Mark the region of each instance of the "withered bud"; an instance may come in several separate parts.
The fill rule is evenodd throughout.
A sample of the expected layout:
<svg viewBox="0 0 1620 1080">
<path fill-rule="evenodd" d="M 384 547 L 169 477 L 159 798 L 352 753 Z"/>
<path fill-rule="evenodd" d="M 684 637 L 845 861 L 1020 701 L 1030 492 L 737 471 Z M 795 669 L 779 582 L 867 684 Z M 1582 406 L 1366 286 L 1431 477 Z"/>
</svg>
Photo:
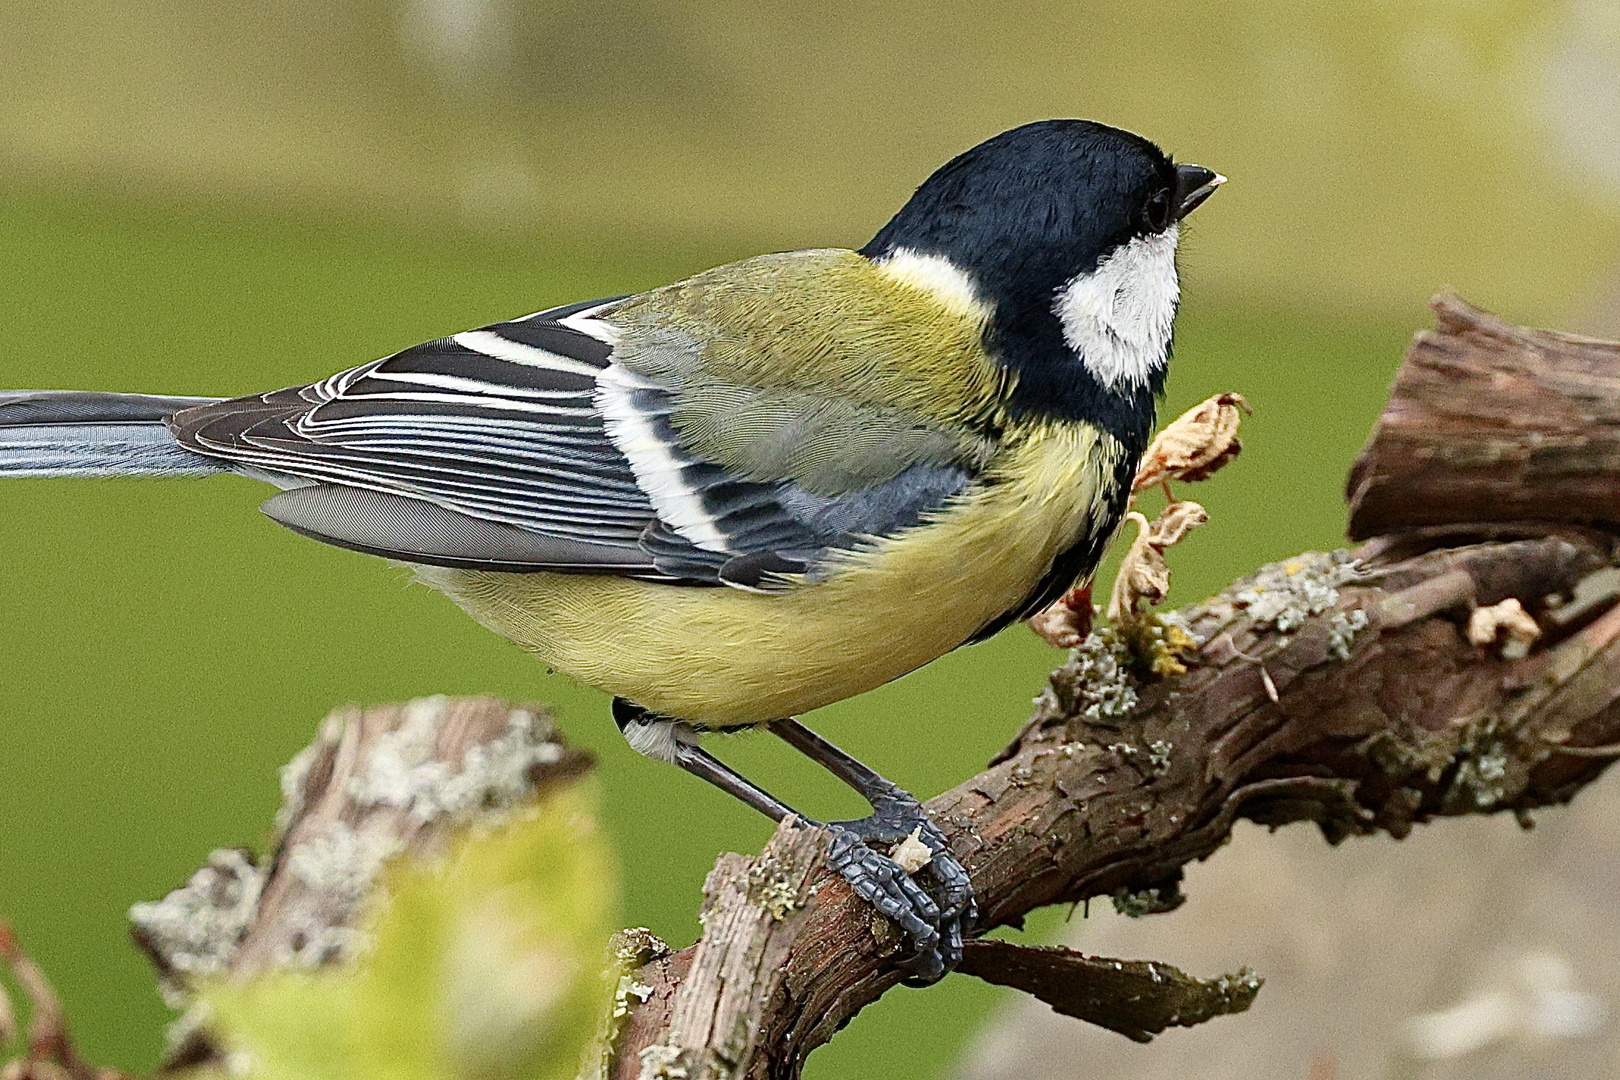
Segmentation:
<svg viewBox="0 0 1620 1080">
<path fill-rule="evenodd" d="M 1118 624 L 1135 617 L 1142 600 L 1151 606 L 1162 602 L 1167 597 L 1170 585 L 1170 573 L 1164 554 L 1165 549 L 1181 541 L 1189 531 L 1208 521 L 1208 512 L 1199 504 L 1188 500 L 1169 503 L 1156 521 L 1150 523 L 1143 514 L 1132 511 L 1126 519 L 1137 526 L 1137 533 L 1126 554 L 1114 582 L 1108 609 L 1108 620 Z"/>
<path fill-rule="evenodd" d="M 1471 643 L 1482 648 L 1494 645 L 1500 635 L 1503 639 L 1500 654 L 1505 660 L 1519 660 L 1528 655 L 1530 648 L 1541 635 L 1540 628 L 1534 619 L 1526 612 L 1518 599 L 1509 597 L 1494 605 L 1477 608 L 1471 613 L 1467 628 L 1467 637 Z"/>
<path fill-rule="evenodd" d="M 1055 648 L 1068 649 L 1078 646 L 1090 632 L 1093 618 L 1092 587 L 1089 581 L 1070 590 L 1051 606 L 1028 619 L 1027 624 L 1040 637 Z"/>
<path fill-rule="evenodd" d="M 1242 447 L 1237 435 L 1242 415 L 1253 411 L 1241 393 L 1229 392 L 1213 396 L 1183 414 L 1160 431 L 1144 456 L 1133 485 L 1133 491 L 1138 492 L 1171 480 L 1200 481 L 1208 478 L 1238 455 Z"/>
</svg>

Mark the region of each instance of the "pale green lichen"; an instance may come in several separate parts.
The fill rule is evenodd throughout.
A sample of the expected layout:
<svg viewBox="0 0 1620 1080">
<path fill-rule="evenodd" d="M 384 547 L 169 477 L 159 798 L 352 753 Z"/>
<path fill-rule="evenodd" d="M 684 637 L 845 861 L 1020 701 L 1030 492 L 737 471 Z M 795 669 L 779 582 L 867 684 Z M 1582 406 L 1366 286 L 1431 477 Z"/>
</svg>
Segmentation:
<svg viewBox="0 0 1620 1080">
<path fill-rule="evenodd" d="M 1511 796 L 1511 743 L 1504 737 L 1500 719 L 1489 713 L 1458 718 L 1440 732 L 1408 731 L 1403 739 L 1384 734 L 1368 746 L 1369 757 L 1395 779 L 1419 773 L 1428 784 L 1436 784 L 1450 771 L 1451 779 L 1440 799 L 1445 813 L 1498 809 Z M 1410 787 L 1401 801 L 1414 813 L 1423 800 L 1420 787 Z"/>
<path fill-rule="evenodd" d="M 668 944 L 646 927 L 636 927 L 622 930 L 614 934 L 611 940 L 608 973 L 614 987 L 609 1008 L 599 1023 L 596 1039 L 596 1052 L 587 1059 L 587 1067 L 581 1074 L 581 1080 L 593 1080 L 611 1075 L 614 1051 L 624 1020 L 633 1009 L 632 999 L 642 1004 L 652 996 L 653 987 L 640 979 L 639 972 L 644 965 L 669 955 L 671 950 Z"/>
<path fill-rule="evenodd" d="M 612 936 L 611 970 L 618 975 L 614 987 L 608 1041 L 616 1039 L 620 1020 L 630 1014 L 630 999 L 644 1002 L 653 995 L 653 988 L 638 978 L 637 973 L 645 964 L 669 956 L 669 944 L 645 926 L 633 926 Z"/>
<path fill-rule="evenodd" d="M 1353 580 L 1359 575 L 1359 565 L 1348 552 L 1341 549 L 1330 552 L 1311 552 L 1262 568 L 1232 595 L 1232 603 L 1247 610 L 1257 628 L 1273 628 L 1280 633 L 1289 633 L 1299 628 L 1312 616 L 1325 612 L 1338 602 L 1338 587 Z"/>
<path fill-rule="evenodd" d="M 1140 918 L 1150 914 L 1164 913 L 1175 909 L 1186 901 L 1177 881 L 1143 888 L 1120 887 L 1111 894 L 1110 899 L 1117 912 L 1130 918 Z"/>
<path fill-rule="evenodd" d="M 1116 891 L 1110 898 L 1114 908 L 1118 913 L 1134 919 L 1143 917 L 1153 912 L 1152 899 L 1142 893 L 1122 889 Z"/>
<path fill-rule="evenodd" d="M 615 932 L 610 939 L 607 975 L 614 988 L 609 1007 L 599 1020 L 594 1052 L 587 1054 L 577 1080 L 604 1080 L 613 1073 L 614 1056 L 623 1023 L 634 1007 L 630 999 L 643 1003 L 651 997 L 654 988 L 640 979 L 639 972 L 645 965 L 669 956 L 672 950 L 666 942 L 646 927 L 632 927 Z"/>
<path fill-rule="evenodd" d="M 1152 740 L 1145 749 L 1129 743 L 1119 742 L 1108 744 L 1105 748 L 1130 762 L 1151 776 L 1162 776 L 1169 768 L 1173 744 L 1163 740 Z"/>
<path fill-rule="evenodd" d="M 1169 769 L 1173 744 L 1164 740 L 1155 740 L 1149 743 L 1148 752 L 1149 764 L 1154 773 L 1161 775 Z"/>
<path fill-rule="evenodd" d="M 1139 699 L 1131 671 L 1132 654 L 1128 644 L 1114 627 L 1102 627 L 1093 630 L 1072 653 L 1069 662 L 1062 671 L 1062 676 L 1071 693 L 1074 713 L 1087 723 L 1111 726 L 1131 713 Z"/>
<path fill-rule="evenodd" d="M 1497 807 L 1507 796 L 1508 755 L 1502 741 L 1492 738 L 1487 738 L 1470 747 L 1460 756 L 1452 784 L 1444 799 L 1449 804 L 1468 803 L 1472 809 L 1487 810 Z"/>
<path fill-rule="evenodd" d="M 281 834 L 302 811 L 306 795 L 306 786 L 311 768 L 327 743 L 326 734 L 324 730 L 321 739 L 303 748 L 285 765 L 279 770 L 279 780 L 282 799 L 274 820 L 275 833 Z M 337 741 L 334 734 L 332 741 Z"/>
<path fill-rule="evenodd" d="M 656 1043 L 643 1049 L 639 1055 L 641 1066 L 640 1076 L 645 1080 L 688 1080 L 690 1072 L 684 1062 L 684 1051 L 679 1047 L 661 1043 Z"/>
<path fill-rule="evenodd" d="M 1221 995 L 1238 1005 L 1233 1011 L 1242 1011 L 1248 1007 L 1264 984 L 1264 978 L 1248 968 L 1243 968 L 1239 972 L 1220 975 L 1215 981 L 1215 986 Z"/>
<path fill-rule="evenodd" d="M 341 821 L 332 821 L 322 833 L 296 844 L 286 855 L 288 871 L 316 894 L 349 904 L 358 903 L 368 895 L 387 860 L 403 849 L 402 841 L 391 835 L 358 831 Z"/>
<path fill-rule="evenodd" d="M 456 825 L 490 825 L 505 821 L 534 794 L 536 770 L 560 760 L 564 752 L 546 718 L 527 709 L 512 709 L 505 732 L 464 752 L 459 770 L 433 757 L 447 699 L 435 696 L 408 704 L 400 727 L 379 737 L 345 791 L 360 809 L 390 807 L 405 810 L 417 825 L 449 819 Z M 404 849 L 402 841 L 385 821 L 374 831 L 363 820 L 357 828 L 339 820 L 289 846 L 281 856 L 287 873 L 301 886 L 279 915 L 290 932 L 272 962 L 279 967 L 310 968 L 353 956 L 366 946 L 364 933 L 350 926 L 388 861 Z M 245 851 L 216 851 L 186 885 L 159 901 L 134 905 L 129 913 L 139 939 L 173 972 L 190 976 L 225 972 L 256 917 L 266 875 Z M 305 809 L 310 772 L 322 755 L 343 741 L 348 721 L 341 714 L 328 718 L 317 741 L 300 752 L 280 771 L 282 802 L 275 831 L 281 838 Z"/>
<path fill-rule="evenodd" d="M 780 922 L 802 907 L 796 883 L 784 873 L 768 873 L 764 867 L 757 864 L 749 869 L 746 884 L 748 898 L 766 910 L 773 920 Z"/>
<path fill-rule="evenodd" d="M 629 999 L 633 997 L 643 1003 L 648 1000 L 653 992 L 653 987 L 626 973 L 618 978 L 613 999 L 612 1014 L 615 1019 L 627 1016 L 630 1010 Z"/>
<path fill-rule="evenodd" d="M 407 810 L 413 819 L 423 824 L 444 817 L 464 817 L 475 811 L 482 816 L 518 805 L 534 790 L 531 773 L 538 766 L 555 764 L 563 755 L 562 747 L 551 738 L 552 729 L 530 710 L 516 709 L 510 714 L 507 731 L 492 740 L 467 748 L 458 771 L 435 756 L 438 728 L 446 698 L 434 697 L 411 702 L 399 727 L 377 738 L 364 768 L 351 779 L 348 792 L 360 807 L 389 806 Z"/>
<path fill-rule="evenodd" d="M 286 944 L 276 950 L 272 958 L 272 966 L 282 969 L 311 969 L 358 957 L 368 950 L 372 940 L 365 931 L 345 924 L 320 911 L 318 905 L 312 904 L 308 907 L 287 911 L 282 920 L 288 931 Z"/>
<path fill-rule="evenodd" d="M 252 926 L 266 877 L 263 869 L 255 865 L 249 853 L 236 849 L 219 849 L 211 852 L 206 863 L 185 884 L 158 901 L 138 903 L 129 908 L 129 917 L 139 940 L 173 972 L 189 975 L 210 975 L 224 972 Z"/>
<path fill-rule="evenodd" d="M 1356 634 L 1368 625 L 1368 617 L 1366 612 L 1358 608 L 1347 611 L 1337 612 L 1330 621 L 1328 647 L 1330 655 L 1342 661 L 1346 661 L 1350 658 L 1351 648 Z"/>
<path fill-rule="evenodd" d="M 405 848 L 398 838 L 386 832 L 356 829 L 340 821 L 332 821 L 323 832 L 295 844 L 285 853 L 286 871 L 307 890 L 293 896 L 281 918 L 288 927 L 287 945 L 275 955 L 276 966 L 286 968 L 312 968 L 354 957 L 367 948 L 367 934 L 350 925 L 355 913 L 371 894 L 387 862 Z"/>
</svg>

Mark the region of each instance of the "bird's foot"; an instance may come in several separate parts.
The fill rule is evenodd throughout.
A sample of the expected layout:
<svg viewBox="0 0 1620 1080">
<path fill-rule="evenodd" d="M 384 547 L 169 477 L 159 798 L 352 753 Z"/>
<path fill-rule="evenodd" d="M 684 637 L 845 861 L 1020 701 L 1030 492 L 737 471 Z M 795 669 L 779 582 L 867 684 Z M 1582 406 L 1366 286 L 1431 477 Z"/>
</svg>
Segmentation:
<svg viewBox="0 0 1620 1080">
<path fill-rule="evenodd" d="M 899 964 L 912 974 L 908 981 L 930 983 L 942 977 L 948 969 L 949 952 L 942 937 L 939 905 L 895 860 L 874 850 L 852 830 L 839 824 L 824 825 L 833 836 L 828 851 L 828 864 L 845 879 L 856 894 L 897 925 L 910 942 L 912 952 Z M 955 960 L 960 959 L 960 946 L 958 942 Z"/>
<path fill-rule="evenodd" d="M 900 965 L 911 973 L 908 984 L 928 985 L 954 969 L 961 959 L 964 938 L 975 926 L 977 912 L 970 877 L 950 849 L 943 834 L 914 797 L 900 788 L 874 798 L 874 813 L 867 818 L 828 824 L 833 836 L 828 860 L 861 896 L 898 925 L 912 942 L 912 952 Z M 881 851 L 901 843 L 911 836 L 919 839 L 932 854 L 919 871 L 932 880 L 934 890 L 927 890 L 892 857 Z"/>
</svg>

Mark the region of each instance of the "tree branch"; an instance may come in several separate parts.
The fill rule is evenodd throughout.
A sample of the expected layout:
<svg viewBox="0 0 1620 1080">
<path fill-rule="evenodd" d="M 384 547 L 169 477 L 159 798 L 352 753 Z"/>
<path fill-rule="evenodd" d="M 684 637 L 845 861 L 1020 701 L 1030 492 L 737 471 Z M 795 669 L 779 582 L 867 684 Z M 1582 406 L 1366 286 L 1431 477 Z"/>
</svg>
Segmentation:
<svg viewBox="0 0 1620 1080">
<path fill-rule="evenodd" d="M 1397 379 L 1392 404 L 1352 472 L 1352 534 L 1369 541 L 1353 554 L 1307 554 L 1265 568 L 1172 620 L 1192 638 L 1181 675 L 1156 679 L 1140 649 L 1108 630 L 1094 633 L 1055 674 L 1029 722 L 988 769 L 927 804 L 975 880 L 984 929 L 1015 924 L 1038 906 L 1107 895 L 1142 912 L 1175 907 L 1181 868 L 1221 846 L 1238 817 L 1270 824 L 1316 820 L 1330 841 L 1380 830 L 1398 837 L 1435 815 L 1529 810 L 1566 801 L 1620 753 L 1620 581 L 1614 537 L 1599 527 L 1620 524 L 1620 347 L 1511 326 L 1451 298 L 1439 298 L 1437 331 L 1419 334 Z M 651 990 L 621 1026 L 612 1076 L 796 1078 L 807 1054 L 898 981 L 894 935 L 836 876 L 818 868 L 808 877 L 809 904 L 773 911 L 756 895 L 754 916 L 708 922 L 697 945 L 646 963 L 637 976 Z M 710 911 L 738 880 L 799 883 L 816 837 L 785 825 L 758 858 L 726 857 L 708 885 Z M 1471 613 L 1509 599 L 1519 600 L 1543 636 L 1520 660 L 1468 640 Z M 691 974 L 719 969 L 731 955 L 762 956 L 767 948 L 786 959 L 745 984 Z"/>
</svg>

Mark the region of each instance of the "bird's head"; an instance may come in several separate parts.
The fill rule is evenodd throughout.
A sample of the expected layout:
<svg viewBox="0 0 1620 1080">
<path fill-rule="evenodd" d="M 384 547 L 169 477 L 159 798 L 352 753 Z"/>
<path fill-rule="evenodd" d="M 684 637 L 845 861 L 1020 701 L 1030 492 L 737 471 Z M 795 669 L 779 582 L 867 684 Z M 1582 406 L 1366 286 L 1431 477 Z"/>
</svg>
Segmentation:
<svg viewBox="0 0 1620 1080">
<path fill-rule="evenodd" d="M 1179 292 L 1175 256 L 1181 221 L 1225 179 L 1198 165 L 1177 165 L 1153 143 L 1132 133 L 1090 121 L 1048 120 L 1011 129 L 963 153 L 937 170 L 861 253 L 901 275 L 983 308 L 989 350 L 1018 374 L 1017 406 L 1089 420 L 1122 409 L 1151 417 L 1152 399 L 1161 390 Z"/>
</svg>

